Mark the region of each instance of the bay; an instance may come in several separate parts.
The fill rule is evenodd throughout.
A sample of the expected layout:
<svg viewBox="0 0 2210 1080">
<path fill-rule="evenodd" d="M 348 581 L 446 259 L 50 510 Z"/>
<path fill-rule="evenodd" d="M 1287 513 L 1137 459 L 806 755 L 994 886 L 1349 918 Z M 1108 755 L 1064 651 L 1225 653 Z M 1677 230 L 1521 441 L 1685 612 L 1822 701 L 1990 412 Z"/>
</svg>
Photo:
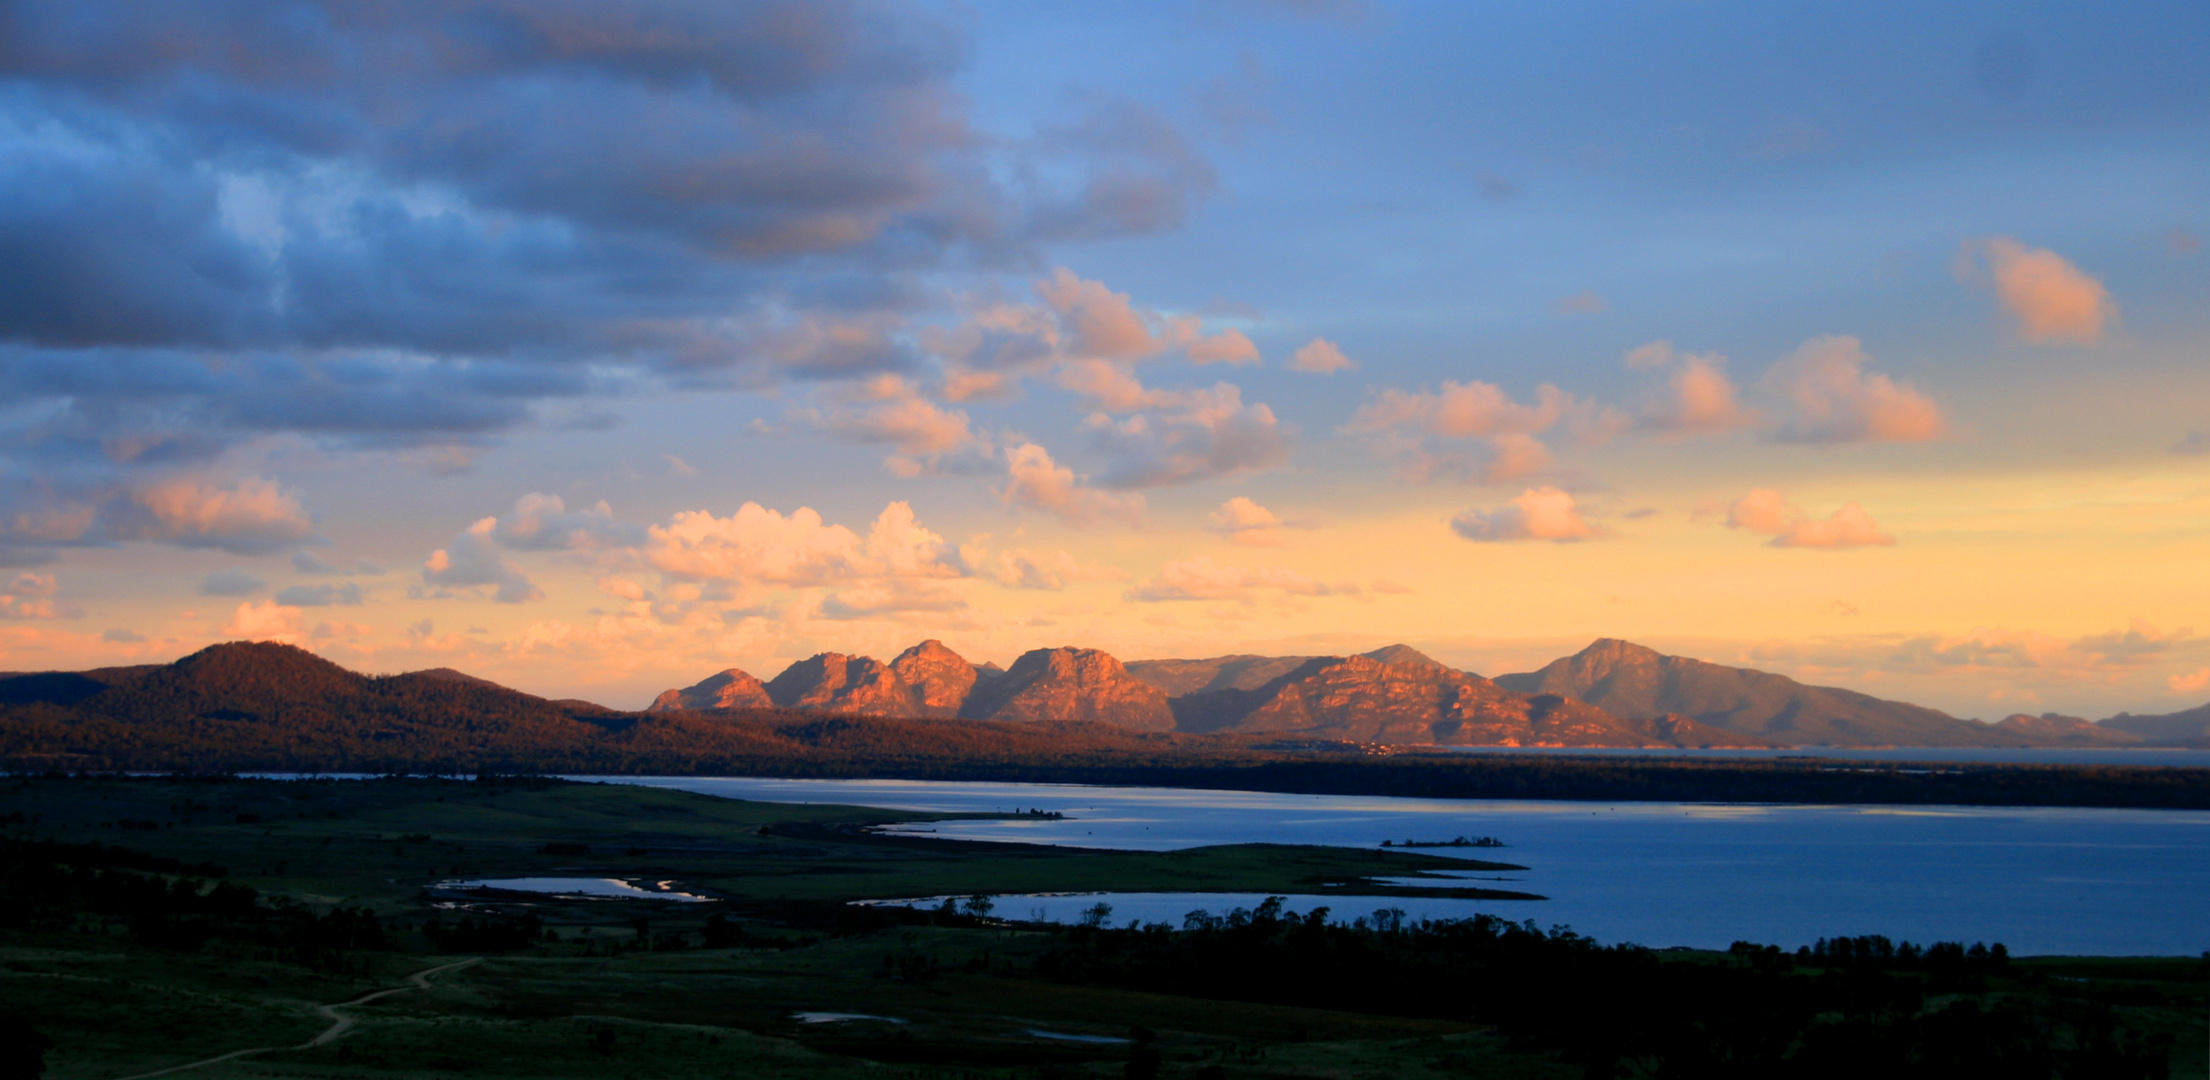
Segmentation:
<svg viewBox="0 0 2210 1080">
<path fill-rule="evenodd" d="M 1826 936 L 1880 934 L 1897 939 L 2002 942 L 2020 955 L 2194 955 L 2210 950 L 2210 812 L 2112 809 L 1441 800 L 1043 784 L 689 777 L 575 777 L 759 801 L 837 803 L 935 812 L 1056 811 L 1066 820 L 942 821 L 912 827 L 945 838 L 1150 850 L 1251 842 L 1360 846 L 1495 835 L 1508 848 L 1421 848 L 1422 853 L 1521 863 L 1524 873 L 1468 875 L 1548 897 L 1541 901 L 1469 901 L 1398 898 L 1292 897 L 1292 911 L 1327 904 L 1341 918 L 1393 906 L 1415 917 L 1462 917 L 1477 913 L 1570 927 L 1602 941 L 1717 949 L 1741 939 L 1793 948 Z M 1258 897 L 1104 894 L 1085 897 L 1003 897 L 997 912 L 1022 918 L 1038 909 L 1063 920 L 1100 901 L 1114 906 L 1113 919 L 1179 922 L 1189 910 L 1250 906 Z"/>
</svg>

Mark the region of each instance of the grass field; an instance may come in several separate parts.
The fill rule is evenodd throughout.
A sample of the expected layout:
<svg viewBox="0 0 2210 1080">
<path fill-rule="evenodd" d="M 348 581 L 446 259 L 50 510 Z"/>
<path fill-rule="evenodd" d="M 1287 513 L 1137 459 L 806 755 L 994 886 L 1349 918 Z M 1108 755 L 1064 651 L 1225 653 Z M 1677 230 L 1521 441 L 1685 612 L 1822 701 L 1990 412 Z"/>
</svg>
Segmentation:
<svg viewBox="0 0 2210 1080">
<path fill-rule="evenodd" d="M 250 943 L 214 938 L 192 952 L 149 946 L 113 922 L 0 930 L 0 1010 L 51 1038 L 47 1076 L 59 1080 L 120 1080 L 250 1047 L 301 1047 L 333 1024 L 320 1007 L 406 983 L 407 975 L 463 958 L 439 953 L 420 924 L 471 912 L 537 915 L 554 937 L 431 977 L 429 986 L 338 1009 L 357 1026 L 322 1046 L 261 1052 L 171 1075 L 198 1077 L 428 1078 L 483 1077 L 1116 1077 L 1152 1049 L 1166 1077 L 1567 1077 L 1581 1074 L 1476 1024 L 1193 998 L 1042 980 L 1029 970 L 1057 933 L 966 918 L 908 922 L 851 909 L 843 901 L 880 897 L 1075 890 L 1292 892 L 1468 865 L 1420 853 L 1254 845 L 1165 853 L 1079 851 L 869 835 L 863 827 L 925 816 L 868 808 L 747 803 L 650 788 L 538 782 L 17 779 L 0 788 L 0 817 L 19 838 L 102 843 L 231 868 L 228 880 L 317 905 L 367 905 L 396 928 L 389 949 L 352 951 L 311 966 Z M 2203 1075 L 2203 962 L 2194 958 L 2118 960 L 2022 960 L 2041 984 L 2117 1002 L 2142 1029 L 2175 1035 L 2174 1076 Z M 449 878 L 554 875 L 653 878 L 724 899 L 713 906 L 649 901 L 539 901 L 455 907 L 428 887 Z M 701 948 L 708 910 L 736 918 L 739 947 Z M 1539 901 L 1500 901 L 1500 910 L 1540 919 Z M 1386 891 L 1352 883 L 1344 889 L 1384 906 Z M 806 1023 L 802 1013 L 860 1014 L 858 1018 Z M 1719 957 L 1684 953 L 1668 963 L 1722 962 Z"/>
</svg>

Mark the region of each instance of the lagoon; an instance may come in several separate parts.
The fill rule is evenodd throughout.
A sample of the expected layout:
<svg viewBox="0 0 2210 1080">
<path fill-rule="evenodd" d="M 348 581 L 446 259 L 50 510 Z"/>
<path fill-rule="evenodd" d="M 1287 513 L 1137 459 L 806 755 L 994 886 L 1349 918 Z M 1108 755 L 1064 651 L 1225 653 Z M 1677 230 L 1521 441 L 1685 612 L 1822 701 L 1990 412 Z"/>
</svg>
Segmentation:
<svg viewBox="0 0 2210 1080">
<path fill-rule="evenodd" d="M 1792 947 L 1835 935 L 1881 934 L 1899 939 L 2003 942 L 2018 954 L 2191 955 L 2210 950 L 2210 812 L 2148 810 L 1440 800 L 1175 789 L 881 780 L 842 781 L 691 777 L 577 777 L 760 801 L 838 803 L 938 812 L 1057 811 L 1067 819 L 947 820 L 910 827 L 939 837 L 1143 850 L 1254 842 L 1363 846 L 1490 835 L 1508 848 L 1420 848 L 1420 853 L 1525 864 L 1526 872 L 1478 874 L 1484 884 L 1545 895 L 1541 902 L 1332 897 L 1291 900 L 1294 911 L 1325 903 L 1345 917 L 1393 906 L 1419 917 L 1459 917 L 1479 913 L 1567 926 L 1603 941 L 1722 949 L 1737 939 Z M 1038 906 L 1063 919 L 1101 900 L 1113 904 L 1116 924 L 1132 917 L 1173 922 L 1199 906 L 1219 913 L 1256 897 L 1105 895 L 1059 901 L 1002 897 L 998 914 L 1022 918 Z"/>
</svg>

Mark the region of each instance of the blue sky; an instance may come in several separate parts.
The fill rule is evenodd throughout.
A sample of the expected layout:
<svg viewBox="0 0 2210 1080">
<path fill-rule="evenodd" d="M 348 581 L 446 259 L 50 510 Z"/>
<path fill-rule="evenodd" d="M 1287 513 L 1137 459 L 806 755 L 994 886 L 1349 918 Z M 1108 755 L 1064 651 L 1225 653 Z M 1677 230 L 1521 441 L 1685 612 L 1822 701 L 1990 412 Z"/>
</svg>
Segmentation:
<svg viewBox="0 0 2210 1080">
<path fill-rule="evenodd" d="M 2199 5 L 1415 4 L 1236 0 L 1174 5 L 429 2 L 326 3 L 0 4 L 0 384 L 0 669 L 164 660 L 233 636 L 289 639 L 370 671 L 451 664 L 539 692 L 631 704 L 729 665 L 765 674 L 821 649 L 888 654 L 926 636 L 1000 663 L 1036 645 L 1091 644 L 1127 657 L 1353 650 L 1403 639 L 1480 672 L 1519 670 L 1604 635 L 1978 714 L 2175 710 L 2210 697 L 2203 524 L 2210 509 L 2210 253 L 2210 14 Z"/>
</svg>

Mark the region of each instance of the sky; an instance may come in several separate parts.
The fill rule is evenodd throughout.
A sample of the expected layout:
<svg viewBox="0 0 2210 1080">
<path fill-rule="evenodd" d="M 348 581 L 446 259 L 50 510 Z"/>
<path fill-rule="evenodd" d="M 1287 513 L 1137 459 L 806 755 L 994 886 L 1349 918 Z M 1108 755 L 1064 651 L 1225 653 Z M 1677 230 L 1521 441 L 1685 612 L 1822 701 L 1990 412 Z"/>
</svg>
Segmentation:
<svg viewBox="0 0 2210 1080">
<path fill-rule="evenodd" d="M 1979 716 L 2174 712 L 2210 701 L 2210 74 L 2210 9 L 2198 3 L 1399 3 L 1363 0 L 1088 5 L 967 0 L 467 0 L 192 3 L 0 0 L 0 671 L 165 662 L 225 639 L 285 640 L 369 673 L 451 666 L 535 693 L 629 707 L 733 665 L 763 677 L 821 650 L 889 657 L 926 637 L 1001 665 L 1033 647 L 1085 645 L 1125 658 L 1357 652 L 1400 641 L 1483 675 L 1531 669 L 1603 636 Z"/>
</svg>

